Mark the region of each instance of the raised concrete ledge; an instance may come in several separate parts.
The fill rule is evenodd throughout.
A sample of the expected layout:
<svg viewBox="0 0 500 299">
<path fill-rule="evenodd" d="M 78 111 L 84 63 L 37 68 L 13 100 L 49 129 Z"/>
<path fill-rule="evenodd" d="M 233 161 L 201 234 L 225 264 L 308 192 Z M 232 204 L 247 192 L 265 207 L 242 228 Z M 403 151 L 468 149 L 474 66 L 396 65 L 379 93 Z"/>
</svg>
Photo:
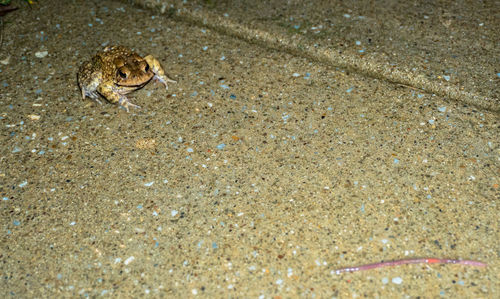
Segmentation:
<svg viewBox="0 0 500 299">
<path fill-rule="evenodd" d="M 252 28 L 254 24 L 250 21 L 241 19 L 237 21 L 230 17 L 226 17 L 196 3 L 185 3 L 181 1 L 161 1 L 133 0 L 136 4 L 173 17 L 179 20 L 210 29 L 220 33 L 244 40 L 254 44 L 326 64 L 333 67 L 338 67 L 352 72 L 406 86 L 413 89 L 417 89 L 424 93 L 430 93 L 469 105 L 496 112 L 500 111 L 500 101 L 498 97 L 499 90 L 489 90 L 490 97 L 487 93 L 480 93 L 464 86 L 459 84 L 450 83 L 443 79 L 442 80 L 429 78 L 424 73 L 411 70 L 412 66 L 401 64 L 395 66 L 376 57 L 389 54 L 373 52 L 366 55 L 361 55 L 340 50 L 334 47 L 321 45 L 305 35 L 297 34 L 284 34 L 269 27 L 267 31 L 259 28 Z"/>
</svg>

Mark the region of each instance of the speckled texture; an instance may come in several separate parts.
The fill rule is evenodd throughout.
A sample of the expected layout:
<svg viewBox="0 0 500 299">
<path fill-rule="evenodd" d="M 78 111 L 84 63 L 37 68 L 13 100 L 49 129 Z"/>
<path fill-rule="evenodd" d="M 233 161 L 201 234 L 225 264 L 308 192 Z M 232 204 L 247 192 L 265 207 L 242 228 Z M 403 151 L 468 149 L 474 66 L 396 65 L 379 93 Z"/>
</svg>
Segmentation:
<svg viewBox="0 0 500 299">
<path fill-rule="evenodd" d="M 45 0 L 32 10 L 26 8 L 5 17 L 4 43 L 0 57 L 0 99 L 1 150 L 0 157 L 2 297 L 141 296 L 148 294 L 158 297 L 331 297 L 428 297 L 491 298 L 497 295 L 499 278 L 498 210 L 500 161 L 498 113 L 335 67 L 288 53 L 267 48 L 180 21 L 161 16 L 118 2 L 104 1 L 92 7 L 85 1 L 66 2 L 64 10 L 53 11 L 59 1 Z M 75 78 L 79 65 L 99 49 L 110 44 L 121 44 L 169 63 L 163 66 L 179 81 L 168 90 L 154 84 L 131 94 L 135 102 L 144 108 L 128 112 L 111 105 L 98 106 L 83 101 Z M 414 265 L 335 275 L 336 268 L 395 259 L 428 256 L 479 260 L 488 263 L 487 269 L 452 265 Z"/>
<path fill-rule="evenodd" d="M 293 0 L 254 1 L 248 0 L 224 1 L 141 0 L 132 1 L 183 20 L 206 26 L 242 39 L 336 67 L 340 67 L 368 76 L 414 87 L 445 97 L 483 108 L 500 112 L 499 65 L 500 50 L 498 46 L 500 41 L 498 15 L 500 1 L 405 1 L 383 0 L 342 1 L 320 0 L 311 1 Z"/>
</svg>

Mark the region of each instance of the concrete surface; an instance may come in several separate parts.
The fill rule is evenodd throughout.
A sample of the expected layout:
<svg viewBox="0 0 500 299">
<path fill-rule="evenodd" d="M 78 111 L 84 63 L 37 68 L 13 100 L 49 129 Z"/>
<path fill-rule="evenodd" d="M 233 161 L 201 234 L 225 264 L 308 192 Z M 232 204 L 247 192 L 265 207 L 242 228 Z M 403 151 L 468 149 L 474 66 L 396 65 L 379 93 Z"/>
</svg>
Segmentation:
<svg viewBox="0 0 500 299">
<path fill-rule="evenodd" d="M 0 54 L 0 117 L 2 145 L 0 157 L 2 297 L 201 297 L 282 298 L 305 297 L 422 297 L 493 298 L 498 296 L 499 276 L 498 210 L 500 166 L 498 80 L 498 2 L 467 2 L 456 5 L 447 2 L 411 7 L 393 2 L 334 2 L 329 10 L 326 0 L 306 4 L 296 1 L 266 1 L 254 6 L 244 2 L 142 2 L 144 8 L 116 1 L 66 1 L 46 0 L 30 9 L 20 2 L 21 9 L 4 17 L 4 39 Z M 105 45 L 121 44 L 158 58 L 172 78 L 178 81 L 167 91 L 152 82 L 129 97 L 144 109 L 128 112 L 108 103 L 101 105 L 82 100 L 75 80 L 78 66 Z M 335 268 L 413 257 L 471 259 L 489 263 L 486 268 L 451 265 L 411 265 L 335 275 Z"/>
<path fill-rule="evenodd" d="M 438 95 L 481 107 L 498 111 L 500 106 L 499 78 L 500 52 L 498 48 L 500 41 L 500 12 L 500 4 L 496 1 L 438 1 L 425 2 L 397 1 L 341 1 L 319 0 L 305 2 L 300 0 L 248 1 L 188 1 L 134 0 L 139 4 L 180 19 L 213 28 L 221 32 L 267 47 L 284 51 L 316 61 L 354 71 L 365 75 L 419 88 Z"/>
</svg>

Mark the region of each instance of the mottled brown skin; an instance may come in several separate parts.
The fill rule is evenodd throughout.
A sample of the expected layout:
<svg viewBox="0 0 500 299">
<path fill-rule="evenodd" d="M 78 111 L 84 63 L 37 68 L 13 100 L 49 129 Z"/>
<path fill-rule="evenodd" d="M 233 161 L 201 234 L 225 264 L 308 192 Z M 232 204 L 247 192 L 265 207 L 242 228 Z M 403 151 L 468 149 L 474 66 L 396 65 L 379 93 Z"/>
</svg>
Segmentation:
<svg viewBox="0 0 500 299">
<path fill-rule="evenodd" d="M 99 94 L 111 103 L 118 103 L 128 111 L 130 107 L 141 108 L 130 102 L 125 95 L 143 87 L 152 79 L 159 81 L 168 89 L 167 82 L 177 82 L 168 78 L 160 64 L 153 56 L 149 55 L 144 58 L 127 48 L 122 46 L 108 46 L 102 52 L 98 52 L 91 60 L 83 63 L 78 72 L 78 83 L 82 93 L 83 99 L 87 96 L 93 99 L 100 104 L 99 98 Z"/>
</svg>

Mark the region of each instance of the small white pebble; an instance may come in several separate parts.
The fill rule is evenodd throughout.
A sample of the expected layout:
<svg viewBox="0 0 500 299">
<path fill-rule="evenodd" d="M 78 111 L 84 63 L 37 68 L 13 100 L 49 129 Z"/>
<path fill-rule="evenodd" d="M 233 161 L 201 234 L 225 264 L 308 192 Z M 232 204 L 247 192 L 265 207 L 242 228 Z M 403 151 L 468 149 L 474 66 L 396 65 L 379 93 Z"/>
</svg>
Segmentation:
<svg viewBox="0 0 500 299">
<path fill-rule="evenodd" d="M 124 263 L 126 265 L 127 265 L 134 261 L 135 259 L 135 257 L 133 256 L 131 256 L 125 260 Z"/>
<path fill-rule="evenodd" d="M 35 53 L 35 56 L 38 58 L 43 58 L 48 55 L 48 51 L 39 51 Z"/>
<path fill-rule="evenodd" d="M 6 57 L 5 59 L 1 60 L 0 59 L 0 63 L 4 65 L 8 65 L 10 60 L 10 56 Z"/>
<path fill-rule="evenodd" d="M 403 280 L 401 277 L 396 277 L 392 279 L 392 282 L 395 284 L 401 284 Z"/>
</svg>

